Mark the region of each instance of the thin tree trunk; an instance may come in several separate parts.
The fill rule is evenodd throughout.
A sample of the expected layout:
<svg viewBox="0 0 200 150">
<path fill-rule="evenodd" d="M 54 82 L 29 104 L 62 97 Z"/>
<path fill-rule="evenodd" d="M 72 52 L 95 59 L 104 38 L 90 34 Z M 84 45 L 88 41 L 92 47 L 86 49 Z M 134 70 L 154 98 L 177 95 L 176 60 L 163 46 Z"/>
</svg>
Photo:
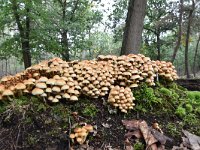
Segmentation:
<svg viewBox="0 0 200 150">
<path fill-rule="evenodd" d="M 160 33 L 159 30 L 156 36 L 157 36 L 157 49 L 158 53 L 157 56 L 157 60 L 161 60 L 161 56 L 160 47 L 161 44 L 160 41 L 161 43 L 160 38 Z"/>
<path fill-rule="evenodd" d="M 69 61 L 69 50 L 68 43 L 67 32 L 65 29 L 62 33 L 61 41 L 62 45 L 62 56 L 65 61 Z"/>
<path fill-rule="evenodd" d="M 177 51 L 178 53 L 178 49 L 180 46 L 181 41 L 182 29 L 182 23 L 183 9 L 183 0 L 180 0 L 180 5 L 179 14 L 178 27 L 179 25 L 178 29 L 179 27 L 178 31 L 178 35 L 176 45 L 175 45 L 173 54 L 171 62 L 173 63 L 176 57 Z"/>
<path fill-rule="evenodd" d="M 126 24 L 124 32 L 122 46 L 121 51 L 121 55 L 133 53 L 138 54 L 140 49 L 142 38 L 142 34 L 144 18 L 145 14 L 145 10 L 147 2 L 147 0 L 130 0 L 129 2 L 129 6 L 126 20 Z"/>
<path fill-rule="evenodd" d="M 188 23 L 187 30 L 186 39 L 185 44 L 186 42 L 185 51 L 185 73 L 188 79 L 189 78 L 190 78 L 189 68 L 188 53 L 189 47 L 189 43 L 190 33 L 192 20 L 192 16 L 194 9 L 194 0 L 192 6 L 192 7 L 190 11 L 189 10 Z"/>
<path fill-rule="evenodd" d="M 199 44 L 200 40 L 200 33 L 199 35 L 196 46 L 195 51 L 194 57 L 193 68 L 193 72 L 195 78 L 196 76 L 196 61 L 198 49 Z"/>
<path fill-rule="evenodd" d="M 6 67 L 5 74 L 8 75 L 8 62 L 6 57 Z"/>
<path fill-rule="evenodd" d="M 63 28 L 61 32 L 61 40 L 62 48 L 62 52 L 61 54 L 64 60 L 69 61 L 69 54 L 68 41 L 67 34 L 67 30 Z M 66 12 L 67 2 L 66 0 L 64 2 L 60 1 L 59 1 L 62 7 L 62 20 L 63 24 L 64 24 L 66 16 Z"/>
<path fill-rule="evenodd" d="M 18 10 L 17 2 L 16 0 L 12 0 L 13 11 L 14 15 L 17 25 L 20 35 L 22 50 L 23 55 L 24 67 L 27 68 L 31 66 L 31 60 L 30 47 L 29 43 L 30 41 L 29 37 L 30 29 L 30 19 L 29 15 L 30 11 L 29 6 L 28 7 L 26 3 L 25 5 L 26 9 L 26 23 L 25 21 L 26 28 L 23 28 L 22 24 L 21 23 L 20 17 L 17 10 Z"/>
</svg>

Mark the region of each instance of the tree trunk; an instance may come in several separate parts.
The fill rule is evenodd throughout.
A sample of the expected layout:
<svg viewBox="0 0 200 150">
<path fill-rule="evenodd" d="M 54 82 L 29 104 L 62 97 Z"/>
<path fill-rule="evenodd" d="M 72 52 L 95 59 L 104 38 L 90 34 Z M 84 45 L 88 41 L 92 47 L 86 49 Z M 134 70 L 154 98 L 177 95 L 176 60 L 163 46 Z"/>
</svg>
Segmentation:
<svg viewBox="0 0 200 150">
<path fill-rule="evenodd" d="M 190 33 L 192 20 L 192 16 L 194 9 L 194 0 L 192 6 L 192 7 L 190 11 L 189 12 L 188 21 L 187 30 L 186 39 L 185 44 L 186 42 L 185 51 L 185 73 L 188 79 L 189 77 L 190 79 L 189 66 L 188 55 L 189 43 Z"/>
<path fill-rule="evenodd" d="M 196 69 L 195 71 L 196 67 L 196 61 L 198 49 L 199 44 L 200 40 L 200 33 L 199 35 L 196 46 L 195 51 L 194 57 L 193 68 L 193 72 L 195 78 L 196 76 Z"/>
<path fill-rule="evenodd" d="M 179 27 L 178 31 L 178 35 L 176 44 L 174 48 L 174 50 L 171 62 L 173 63 L 176 57 L 177 52 L 179 47 L 180 47 L 181 40 L 182 30 L 182 18 L 183 14 L 182 16 L 183 12 L 183 0 L 180 0 L 180 5 L 179 14 L 178 27 L 179 25 L 178 29 Z"/>
<path fill-rule="evenodd" d="M 23 28 L 20 18 L 20 17 L 17 10 L 18 10 L 18 8 L 16 0 L 12 0 L 13 11 L 14 15 L 17 25 L 20 35 L 22 49 L 24 65 L 25 69 L 31 66 L 31 61 L 30 44 L 29 45 L 30 40 L 29 36 L 30 30 L 30 19 L 29 15 L 30 11 L 29 6 L 28 7 L 26 3 L 25 6 L 26 11 L 27 15 L 26 13 L 25 27 L 27 28 Z"/>
<path fill-rule="evenodd" d="M 68 45 L 67 32 L 68 31 L 64 30 L 61 35 L 62 37 L 61 36 L 62 40 L 61 38 L 62 48 L 62 54 L 61 54 L 63 58 L 65 61 L 69 61 L 69 50 Z"/>
<path fill-rule="evenodd" d="M 61 54 L 63 58 L 65 61 L 69 61 L 69 52 L 68 41 L 67 34 L 67 30 L 63 28 L 61 32 L 61 40 L 62 48 L 62 52 Z M 63 24 L 64 24 L 66 16 L 66 12 L 67 2 L 68 1 L 64 0 L 64 2 L 60 1 L 60 3 L 62 7 L 62 20 Z"/>
<path fill-rule="evenodd" d="M 144 21 L 145 11 L 147 0 L 130 0 L 129 2 L 129 6 L 126 20 L 126 24 L 124 32 L 122 46 L 121 51 L 121 55 L 133 53 L 135 54 L 139 53 L 140 48 L 142 39 L 143 21 Z"/>
<path fill-rule="evenodd" d="M 157 60 L 161 60 L 161 56 L 160 47 L 161 44 L 160 41 L 161 43 L 160 38 L 160 33 L 159 30 L 156 36 L 157 38 L 157 49 L 158 53 L 157 56 Z"/>
</svg>

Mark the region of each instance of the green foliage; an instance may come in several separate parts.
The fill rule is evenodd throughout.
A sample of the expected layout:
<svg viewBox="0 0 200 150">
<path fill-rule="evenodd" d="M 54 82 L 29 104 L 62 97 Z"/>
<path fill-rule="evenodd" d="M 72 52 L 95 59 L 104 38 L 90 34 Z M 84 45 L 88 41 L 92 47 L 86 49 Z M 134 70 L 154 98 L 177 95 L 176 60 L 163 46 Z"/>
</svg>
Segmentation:
<svg viewBox="0 0 200 150">
<path fill-rule="evenodd" d="M 99 111 L 98 110 L 94 104 L 89 104 L 88 105 L 87 104 L 85 108 L 84 108 L 82 113 L 84 114 L 82 115 L 93 117 L 97 115 L 95 114 Z"/>
</svg>

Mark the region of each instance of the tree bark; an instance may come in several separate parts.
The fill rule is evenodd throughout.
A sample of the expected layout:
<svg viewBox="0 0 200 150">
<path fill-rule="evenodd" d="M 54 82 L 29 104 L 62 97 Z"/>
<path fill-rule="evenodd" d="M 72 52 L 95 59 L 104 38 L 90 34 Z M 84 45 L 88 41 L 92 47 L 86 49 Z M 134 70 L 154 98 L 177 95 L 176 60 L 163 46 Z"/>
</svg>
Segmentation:
<svg viewBox="0 0 200 150">
<path fill-rule="evenodd" d="M 61 35 L 62 40 L 61 38 L 62 48 L 62 54 L 61 54 L 63 58 L 65 61 L 69 61 L 69 49 L 68 44 L 67 31 L 65 30 L 64 29 Z"/>
<path fill-rule="evenodd" d="M 62 52 L 61 54 L 63 59 L 67 61 L 69 61 L 69 49 L 68 45 L 67 30 L 64 28 L 60 29 L 62 30 L 61 33 L 61 38 Z M 67 1 L 65 0 L 63 1 L 59 0 L 60 3 L 62 8 L 62 23 L 64 24 L 66 17 L 66 13 Z"/>
<path fill-rule="evenodd" d="M 199 44 L 200 40 L 200 33 L 199 35 L 196 46 L 195 51 L 194 57 L 193 68 L 193 72 L 195 78 L 196 76 L 196 69 L 195 71 L 196 65 L 196 61 L 198 49 Z"/>
<path fill-rule="evenodd" d="M 178 49 L 180 46 L 181 41 L 182 29 L 182 24 L 183 10 L 183 0 L 180 0 L 180 5 L 179 14 L 178 27 L 179 25 L 178 29 L 179 27 L 178 31 L 178 35 L 176 45 L 175 45 L 173 54 L 171 62 L 173 63 L 176 57 L 177 51 L 178 53 Z"/>
<path fill-rule="evenodd" d="M 192 7 L 190 11 L 189 12 L 188 21 L 187 30 L 186 39 L 185 44 L 186 42 L 185 51 L 185 73 L 188 79 L 189 77 L 190 79 L 189 66 L 188 55 L 189 43 L 190 33 L 192 20 L 192 16 L 194 9 L 194 4 L 195 6 L 194 1 L 195 0 L 193 0 L 192 5 Z"/>
<path fill-rule="evenodd" d="M 157 35 L 156 33 L 157 41 L 157 49 L 158 53 L 157 56 L 157 60 L 161 60 L 161 56 L 160 47 L 161 43 L 159 42 L 161 42 L 160 37 L 160 33 L 159 29 Z"/>
<path fill-rule="evenodd" d="M 26 14 L 25 27 L 25 29 L 22 25 L 18 11 L 18 8 L 16 0 L 12 0 L 13 11 L 14 15 L 17 25 L 20 35 L 22 51 L 24 64 L 25 69 L 31 66 L 31 61 L 30 44 L 30 36 L 29 38 L 30 32 L 30 20 L 29 13 L 30 15 L 30 10 L 29 5 L 28 7 L 25 3 Z"/>
<path fill-rule="evenodd" d="M 143 21 L 144 21 L 145 11 L 147 0 L 130 0 L 129 2 L 129 6 L 126 20 L 126 24 L 124 32 L 122 46 L 121 51 L 121 55 L 133 53 L 135 54 L 139 53 L 140 48 L 142 39 Z"/>
</svg>

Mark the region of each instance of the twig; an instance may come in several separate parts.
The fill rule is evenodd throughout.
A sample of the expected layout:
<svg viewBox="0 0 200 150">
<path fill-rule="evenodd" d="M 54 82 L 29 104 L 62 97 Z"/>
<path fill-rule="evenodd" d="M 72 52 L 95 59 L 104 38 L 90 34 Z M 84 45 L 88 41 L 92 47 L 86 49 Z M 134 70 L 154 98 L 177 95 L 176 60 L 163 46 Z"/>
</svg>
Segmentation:
<svg viewBox="0 0 200 150">
<path fill-rule="evenodd" d="M 68 118 L 69 126 L 69 130 L 68 143 L 68 149 L 70 150 L 71 149 L 70 140 L 69 135 L 70 137 L 71 131 L 71 121 L 69 116 Z"/>
</svg>

